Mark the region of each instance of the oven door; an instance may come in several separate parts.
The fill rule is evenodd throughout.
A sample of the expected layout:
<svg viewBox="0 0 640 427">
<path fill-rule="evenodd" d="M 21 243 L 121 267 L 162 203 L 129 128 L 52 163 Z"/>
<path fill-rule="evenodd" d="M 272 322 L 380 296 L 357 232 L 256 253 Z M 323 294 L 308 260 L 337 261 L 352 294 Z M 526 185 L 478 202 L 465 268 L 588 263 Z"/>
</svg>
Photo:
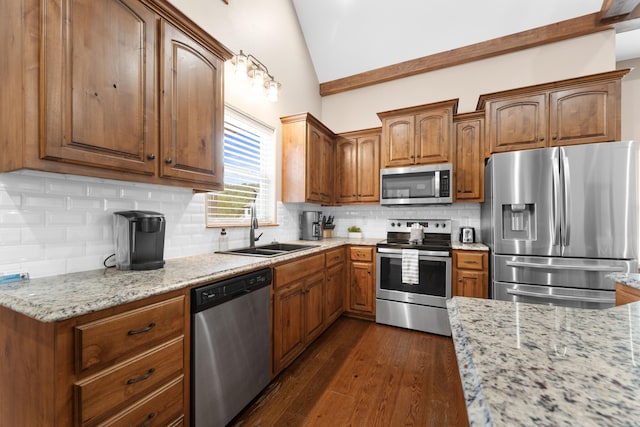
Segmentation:
<svg viewBox="0 0 640 427">
<path fill-rule="evenodd" d="M 402 255 L 400 250 L 398 253 L 377 253 L 376 280 L 376 297 L 380 299 L 446 308 L 446 299 L 451 298 L 451 257 L 419 255 L 419 285 L 402 283 Z"/>
</svg>

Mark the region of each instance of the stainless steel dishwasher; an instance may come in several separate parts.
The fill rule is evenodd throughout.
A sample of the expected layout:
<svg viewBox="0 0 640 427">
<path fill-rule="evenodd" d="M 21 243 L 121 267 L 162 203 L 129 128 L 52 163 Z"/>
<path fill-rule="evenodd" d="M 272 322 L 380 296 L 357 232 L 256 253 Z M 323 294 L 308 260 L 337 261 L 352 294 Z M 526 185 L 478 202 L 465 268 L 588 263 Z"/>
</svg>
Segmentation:
<svg viewBox="0 0 640 427">
<path fill-rule="evenodd" d="M 192 424 L 198 427 L 225 426 L 270 382 L 270 284 L 272 280 L 272 269 L 265 269 L 193 289 L 191 293 L 192 340 L 191 369 L 191 404 Z"/>
</svg>

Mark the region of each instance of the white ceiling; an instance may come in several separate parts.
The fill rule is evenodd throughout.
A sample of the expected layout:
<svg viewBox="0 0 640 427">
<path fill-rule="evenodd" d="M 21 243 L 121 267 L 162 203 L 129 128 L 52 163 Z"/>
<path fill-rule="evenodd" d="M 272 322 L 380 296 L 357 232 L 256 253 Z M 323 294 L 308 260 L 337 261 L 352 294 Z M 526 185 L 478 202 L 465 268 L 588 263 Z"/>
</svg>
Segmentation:
<svg viewBox="0 0 640 427">
<path fill-rule="evenodd" d="M 603 0 L 487 0 L 480 2 L 476 0 L 457 0 L 453 1 L 429 0 L 292 0 L 320 83 L 342 78 L 370 70 L 542 26 L 596 12 L 601 9 Z M 616 51 L 617 61 L 640 57 L 640 30 L 616 35 Z"/>
</svg>

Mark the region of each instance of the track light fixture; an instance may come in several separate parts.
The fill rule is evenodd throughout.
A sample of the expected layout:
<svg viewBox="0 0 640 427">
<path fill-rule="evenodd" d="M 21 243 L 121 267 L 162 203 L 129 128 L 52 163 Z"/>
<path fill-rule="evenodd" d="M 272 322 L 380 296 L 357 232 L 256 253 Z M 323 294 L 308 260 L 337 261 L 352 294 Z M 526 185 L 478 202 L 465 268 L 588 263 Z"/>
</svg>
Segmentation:
<svg viewBox="0 0 640 427">
<path fill-rule="evenodd" d="M 234 75 L 240 80 L 251 79 L 251 86 L 254 91 L 258 93 L 265 93 L 269 101 L 273 102 L 277 102 L 281 85 L 279 82 L 275 81 L 273 76 L 269 72 L 266 66 L 254 56 L 250 54 L 246 54 L 240 49 L 240 53 L 234 55 L 231 61 L 234 66 Z"/>
</svg>

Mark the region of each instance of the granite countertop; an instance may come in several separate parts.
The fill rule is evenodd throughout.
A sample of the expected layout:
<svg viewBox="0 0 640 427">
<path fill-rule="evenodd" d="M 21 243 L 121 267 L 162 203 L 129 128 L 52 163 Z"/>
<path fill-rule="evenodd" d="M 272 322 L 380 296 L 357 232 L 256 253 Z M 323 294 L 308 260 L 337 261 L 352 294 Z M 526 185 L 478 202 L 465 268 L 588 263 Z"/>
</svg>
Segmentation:
<svg viewBox="0 0 640 427">
<path fill-rule="evenodd" d="M 447 302 L 452 331 L 467 407 L 470 424 L 474 426 L 528 426 L 532 425 L 557 426 L 623 426 L 638 425 L 640 416 L 640 302 L 603 310 L 593 310 L 456 297 Z"/>
<path fill-rule="evenodd" d="M 484 244 L 479 242 L 473 243 L 464 243 L 457 241 L 452 241 L 452 249 L 457 250 L 472 250 L 487 251 L 490 249 Z"/>
<path fill-rule="evenodd" d="M 606 277 L 612 278 L 616 282 L 623 284 L 636 289 L 640 290 L 640 274 L 636 273 L 612 273 Z"/>
<path fill-rule="evenodd" d="M 6 284 L 0 284 L 0 305 L 38 320 L 45 322 L 59 321 L 171 291 L 224 279 L 230 276 L 270 266 L 346 244 L 374 245 L 382 239 L 360 239 L 333 238 L 317 241 L 297 241 L 289 243 L 302 243 L 318 246 L 314 248 L 271 258 L 265 258 L 213 253 L 166 260 L 164 268 L 150 271 L 122 271 L 112 268 L 33 279 L 29 281 Z"/>
</svg>

